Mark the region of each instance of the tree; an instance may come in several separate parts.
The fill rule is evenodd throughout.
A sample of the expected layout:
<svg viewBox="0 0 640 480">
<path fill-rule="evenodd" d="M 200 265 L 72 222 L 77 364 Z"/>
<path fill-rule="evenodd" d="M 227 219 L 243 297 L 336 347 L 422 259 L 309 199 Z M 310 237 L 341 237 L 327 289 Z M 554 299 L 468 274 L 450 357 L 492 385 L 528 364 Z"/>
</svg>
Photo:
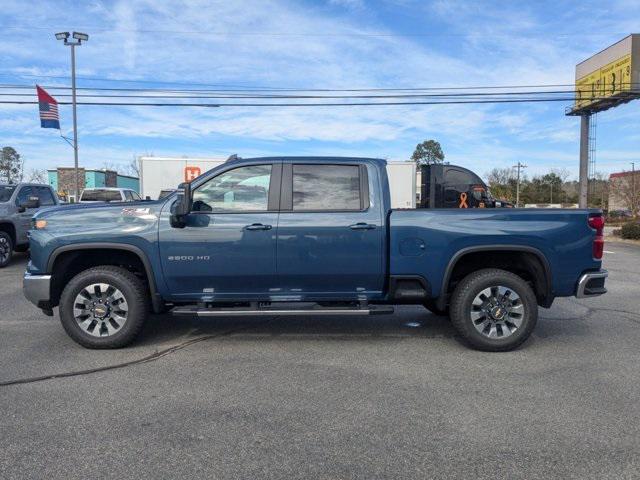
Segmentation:
<svg viewBox="0 0 640 480">
<path fill-rule="evenodd" d="M 107 161 L 103 162 L 103 169 L 108 170 L 115 171 L 119 173 L 119 174 L 137 177 L 139 178 L 139 165 L 137 160 L 134 155 L 128 163 L 118 163 Z"/>
<path fill-rule="evenodd" d="M 440 143 L 434 140 L 427 140 L 417 145 L 410 159 L 420 165 L 439 164 L 443 163 L 445 156 L 442 150 Z"/>
<path fill-rule="evenodd" d="M 485 175 L 492 194 L 495 198 L 511 202 L 515 202 L 516 182 L 516 174 L 512 168 L 495 168 Z"/>
<path fill-rule="evenodd" d="M 12 183 L 22 181 L 23 171 L 23 161 L 19 153 L 12 147 L 6 146 L 8 147 L 3 147 L 0 156 L 0 177 L 3 177 L 7 183 Z"/>
<path fill-rule="evenodd" d="M 27 175 L 27 181 L 34 183 L 39 183 L 48 184 L 48 172 L 43 169 L 31 169 Z"/>
<path fill-rule="evenodd" d="M 138 160 L 134 155 L 128 164 L 127 164 L 123 170 L 125 174 L 139 178 L 140 177 L 139 164 Z"/>
</svg>

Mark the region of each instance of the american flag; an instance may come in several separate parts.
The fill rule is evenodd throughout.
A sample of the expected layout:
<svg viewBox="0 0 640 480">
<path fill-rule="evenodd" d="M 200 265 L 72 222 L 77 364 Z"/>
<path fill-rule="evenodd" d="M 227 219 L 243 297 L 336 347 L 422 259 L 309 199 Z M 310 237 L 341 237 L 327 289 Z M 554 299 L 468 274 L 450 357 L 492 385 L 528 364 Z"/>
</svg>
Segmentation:
<svg viewBox="0 0 640 480">
<path fill-rule="evenodd" d="M 53 128 L 60 129 L 60 127 L 57 101 L 42 88 L 36 84 L 39 106 L 39 111 L 42 128 Z"/>
</svg>

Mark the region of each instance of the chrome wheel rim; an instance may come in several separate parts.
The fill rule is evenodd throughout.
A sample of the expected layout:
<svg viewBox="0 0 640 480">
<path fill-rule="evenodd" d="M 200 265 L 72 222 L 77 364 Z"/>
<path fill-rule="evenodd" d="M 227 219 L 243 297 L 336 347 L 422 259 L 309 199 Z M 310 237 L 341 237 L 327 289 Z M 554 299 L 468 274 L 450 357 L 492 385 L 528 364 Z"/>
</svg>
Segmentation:
<svg viewBox="0 0 640 480">
<path fill-rule="evenodd" d="M 106 283 L 94 283 L 83 288 L 76 297 L 74 303 L 74 317 L 80 328 L 87 334 L 98 337 L 112 336 L 122 329 L 128 318 L 128 304 L 122 292 L 114 286 Z"/>
<path fill-rule="evenodd" d="M 478 332 L 487 338 L 496 339 L 500 339 L 508 337 L 514 334 L 521 326 L 524 319 L 524 306 L 520 297 L 516 292 L 509 288 L 504 286 L 493 286 L 483 290 L 477 294 L 472 303 L 470 315 L 472 323 Z"/>
<path fill-rule="evenodd" d="M 0 263 L 3 263 L 7 261 L 11 252 L 11 248 L 9 243 L 6 237 L 2 236 L 4 237 L 0 237 Z"/>
</svg>

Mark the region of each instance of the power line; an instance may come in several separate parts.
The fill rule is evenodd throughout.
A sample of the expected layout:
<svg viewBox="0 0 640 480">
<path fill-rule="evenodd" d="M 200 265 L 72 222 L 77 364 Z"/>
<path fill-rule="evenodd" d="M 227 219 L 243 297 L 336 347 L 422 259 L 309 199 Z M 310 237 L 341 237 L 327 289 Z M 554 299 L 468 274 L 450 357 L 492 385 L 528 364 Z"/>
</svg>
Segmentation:
<svg viewBox="0 0 640 480">
<path fill-rule="evenodd" d="M 78 102 L 77 105 L 96 106 L 145 106 L 168 107 L 206 107 L 210 108 L 223 107 L 329 107 L 370 106 L 391 106 L 414 105 L 441 105 L 464 104 L 491 104 L 514 103 L 530 103 L 570 101 L 574 101 L 575 97 L 568 97 L 564 98 L 543 98 L 507 99 L 469 100 L 420 101 L 400 102 L 357 102 L 291 103 L 184 103 L 163 102 L 161 103 L 141 102 Z M 8 101 L 0 100 L 0 104 L 27 105 L 34 105 L 39 103 L 35 101 Z M 70 105 L 72 102 L 57 102 L 62 105 Z M 594 100 L 608 98 L 609 97 L 594 98 Z"/>
<path fill-rule="evenodd" d="M 120 83 L 134 83 L 163 85 L 192 85 L 212 87 L 217 91 L 227 90 L 234 91 L 252 91 L 263 90 L 272 91 L 308 91 L 347 92 L 382 91 L 449 90 L 482 90 L 536 88 L 548 88 L 575 87 L 575 83 L 563 84 L 532 84 L 526 85 L 474 86 L 406 87 L 397 87 L 387 88 L 383 87 L 357 88 L 307 88 L 285 87 L 235 85 L 223 84 L 212 84 L 192 82 L 177 82 L 142 80 L 113 79 L 101 77 L 91 77 L 77 76 L 78 79 L 103 82 Z M 37 75 L 29 74 L 16 74 L 12 71 L 11 75 L 32 78 L 48 78 L 68 80 L 68 76 Z M 97 90 L 129 90 L 129 88 L 78 87 L 78 90 L 84 89 Z M 68 89 L 69 87 L 57 85 L 45 86 L 43 88 L 58 89 Z M 33 88 L 29 85 L 21 85 L 1 84 L 17 88 Z M 181 91 L 177 89 L 167 89 L 173 91 Z M 640 83 L 633 83 L 630 85 L 640 85 Z M 191 91 L 195 89 L 187 89 Z"/>
<path fill-rule="evenodd" d="M 134 29 L 106 28 L 83 26 L 84 30 L 89 30 L 95 33 L 137 33 L 201 35 L 207 36 L 256 37 L 372 37 L 417 37 L 440 38 L 471 38 L 475 37 L 490 38 L 514 38 L 513 34 L 463 33 L 387 32 L 383 33 L 365 32 L 303 32 L 247 31 L 176 30 L 170 29 Z M 521 33 L 516 37 L 533 38 L 544 37 L 567 38 L 603 36 L 624 36 L 625 33 L 579 32 L 549 34 L 545 32 L 538 33 Z M 3 30 L 36 30 L 51 31 L 50 27 L 30 26 L 14 26 L 6 26 Z"/>
</svg>

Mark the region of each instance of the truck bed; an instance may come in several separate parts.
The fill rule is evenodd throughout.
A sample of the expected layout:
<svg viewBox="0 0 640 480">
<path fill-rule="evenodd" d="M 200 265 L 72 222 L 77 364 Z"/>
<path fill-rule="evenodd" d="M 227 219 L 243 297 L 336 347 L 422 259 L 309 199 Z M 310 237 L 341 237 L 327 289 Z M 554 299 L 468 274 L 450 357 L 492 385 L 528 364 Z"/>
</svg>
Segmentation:
<svg viewBox="0 0 640 480">
<path fill-rule="evenodd" d="M 586 267 L 598 270 L 600 263 L 592 258 L 592 243 L 595 233 L 588 225 L 589 214 L 598 210 L 556 209 L 401 209 L 391 211 L 389 215 L 390 241 L 389 271 L 391 275 L 415 275 L 417 271 L 430 282 L 431 296 L 438 296 L 447 277 L 447 269 L 465 253 L 498 250 L 514 246 L 523 251 L 528 251 L 543 258 L 552 280 L 551 292 L 553 296 L 572 295 L 576 288 L 575 281 Z"/>
</svg>

